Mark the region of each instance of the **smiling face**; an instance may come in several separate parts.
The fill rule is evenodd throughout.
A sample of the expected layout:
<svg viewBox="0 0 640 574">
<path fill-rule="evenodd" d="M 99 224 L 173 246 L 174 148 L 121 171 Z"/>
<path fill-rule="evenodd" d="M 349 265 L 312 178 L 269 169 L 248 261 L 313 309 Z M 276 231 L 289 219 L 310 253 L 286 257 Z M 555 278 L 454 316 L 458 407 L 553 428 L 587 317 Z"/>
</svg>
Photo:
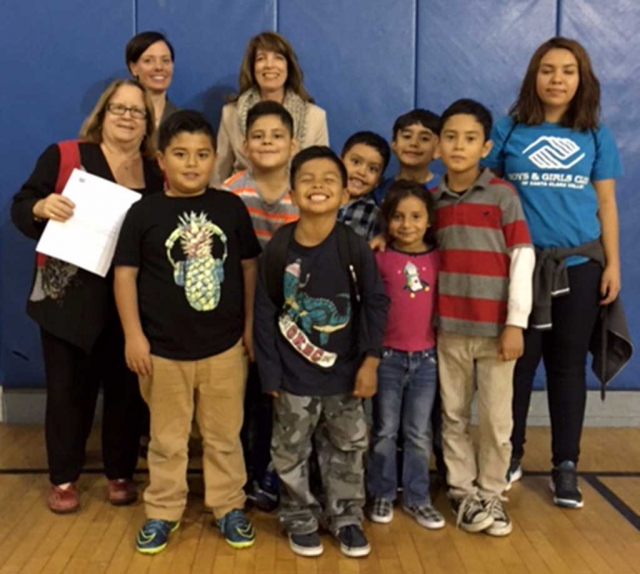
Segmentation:
<svg viewBox="0 0 640 574">
<path fill-rule="evenodd" d="M 384 164 L 384 160 L 378 150 L 371 146 L 361 143 L 357 143 L 346 152 L 343 159 L 348 175 L 348 183 L 347 187 L 350 198 L 359 197 L 371 192 L 379 183 Z"/>
<path fill-rule="evenodd" d="M 579 64 L 571 51 L 564 49 L 556 48 L 548 51 L 541 59 L 536 78 L 536 92 L 544 107 L 546 112 L 559 112 L 564 113 L 568 108 L 578 89 L 580 82 Z"/>
<path fill-rule="evenodd" d="M 400 130 L 394 139 L 391 143 L 391 147 L 398 158 L 401 165 L 415 168 L 427 166 L 433 159 L 439 138 L 429 129 L 418 123 L 417 123 Z"/>
<path fill-rule="evenodd" d="M 276 99 L 275 96 L 284 97 L 284 88 L 288 75 L 288 65 L 287 60 L 283 54 L 271 50 L 261 49 L 257 49 L 254 62 L 254 77 L 260 91 L 262 99 Z"/>
<path fill-rule="evenodd" d="M 265 115 L 256 119 L 248 131 L 244 145 L 245 154 L 254 168 L 264 170 L 280 168 L 288 164 L 297 147 L 296 141 L 278 115 Z"/>
<path fill-rule="evenodd" d="M 455 114 L 446 119 L 441 130 L 439 146 L 441 159 L 449 172 L 460 174 L 477 169 L 481 159 L 487 156 L 491 148 L 491 142 L 486 139 L 483 126 L 472 114 Z"/>
<path fill-rule="evenodd" d="M 295 175 L 292 193 L 292 200 L 299 208 L 301 213 L 308 215 L 335 215 L 343 202 L 347 200 L 348 196 L 347 190 L 343 184 L 341 172 L 335 162 L 327 158 L 310 159 L 300 166 Z"/>
<path fill-rule="evenodd" d="M 137 62 L 130 64 L 130 71 L 148 90 L 157 93 L 163 93 L 168 89 L 171 83 L 173 74 L 173 62 L 170 50 L 167 44 L 161 40 L 153 44 L 143 52 Z"/>
<path fill-rule="evenodd" d="M 400 200 L 388 224 L 388 230 L 389 234 L 394 241 L 394 246 L 403 251 L 410 252 L 421 252 L 426 248 L 424 240 L 425 235 L 429 226 L 429 219 L 426 203 L 415 196 L 409 196 Z"/>
<path fill-rule="evenodd" d="M 135 86 L 123 84 L 114 93 L 107 104 L 102 125 L 102 137 L 104 141 L 118 144 L 129 145 L 134 143 L 139 145 L 145 133 L 147 121 L 146 117 L 147 113 L 142 91 Z M 115 108 L 121 106 L 139 111 L 145 116 L 140 119 L 132 117 L 131 110 L 126 111 L 123 115 L 118 115 L 109 111 L 109 108 Z"/>
<path fill-rule="evenodd" d="M 176 197 L 200 195 L 207 189 L 215 163 L 215 155 L 212 142 L 208 135 L 200 132 L 181 132 L 172 138 L 163 152 L 158 152 L 157 157 L 158 162 L 168 182 L 168 188 L 167 195 Z"/>
</svg>

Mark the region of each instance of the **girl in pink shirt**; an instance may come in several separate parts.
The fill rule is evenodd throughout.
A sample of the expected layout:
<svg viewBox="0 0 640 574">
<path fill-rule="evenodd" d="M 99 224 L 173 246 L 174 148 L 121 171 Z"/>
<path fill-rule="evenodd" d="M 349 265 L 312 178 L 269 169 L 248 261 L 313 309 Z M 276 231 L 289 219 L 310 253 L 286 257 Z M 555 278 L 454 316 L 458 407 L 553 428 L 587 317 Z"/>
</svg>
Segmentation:
<svg viewBox="0 0 640 574">
<path fill-rule="evenodd" d="M 390 304 L 381 361 L 378 372 L 378 391 L 373 400 L 373 422 L 367 483 L 370 500 L 369 517 L 373 522 L 388 523 L 393 519 L 393 506 L 398 486 L 396 454 L 400 429 L 404 443 L 402 472 L 403 508 L 422 526 L 433 530 L 444 527 L 444 518 L 432 505 L 429 492 L 429 462 L 431 454 L 431 413 L 437 392 L 437 374 L 436 335 L 433 327 L 439 258 L 432 241 L 432 228 L 435 211 L 431 194 L 418 184 L 400 179 L 392 185 L 381 207 L 387 245 L 386 251 L 376 253 L 376 258 Z"/>
</svg>

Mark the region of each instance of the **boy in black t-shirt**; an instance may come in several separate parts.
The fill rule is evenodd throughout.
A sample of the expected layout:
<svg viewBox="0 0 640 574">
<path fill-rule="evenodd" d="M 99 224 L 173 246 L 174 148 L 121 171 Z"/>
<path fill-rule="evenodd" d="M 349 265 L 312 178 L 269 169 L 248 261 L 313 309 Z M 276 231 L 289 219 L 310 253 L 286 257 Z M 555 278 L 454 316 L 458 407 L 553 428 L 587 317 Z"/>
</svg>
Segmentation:
<svg viewBox="0 0 640 574">
<path fill-rule="evenodd" d="M 361 527 L 364 487 L 363 456 L 367 447 L 367 431 L 362 401 L 376 392 L 376 373 L 384 331 L 388 301 L 372 254 L 366 242 L 348 227 L 336 223 L 338 209 L 347 195 L 347 174 L 342 161 L 327 147 L 313 146 L 299 153 L 293 160 L 290 174 L 293 200 L 300 209 L 300 221 L 280 228 L 266 247 L 260 262 L 255 311 L 255 334 L 256 358 L 263 390 L 274 397 L 274 419 L 271 451 L 273 463 L 282 483 L 280 519 L 288 533 L 291 550 L 301 556 L 318 556 L 324 551 L 318 532 L 318 520 L 323 513 L 329 529 L 339 541 L 342 553 L 352 557 L 366 556 L 371 549 Z M 312 437 L 317 428 L 315 439 L 325 498 L 324 513 L 309 487 L 308 468 Z"/>
<path fill-rule="evenodd" d="M 140 387 L 151 414 L 151 439 L 148 456 L 150 483 L 144 494 L 147 518 L 137 537 L 137 549 L 144 554 L 156 554 L 165 548 L 170 534 L 177 529 L 187 502 L 188 439 L 194 412 L 203 438 L 203 465 L 205 484 L 205 503 L 210 507 L 227 542 L 234 548 L 250 547 L 255 541 L 255 531 L 244 513 L 246 475 L 239 435 L 243 417 L 243 401 L 247 371 L 247 355 L 252 356 L 253 302 L 257 268 L 256 259 L 260 251 L 247 210 L 239 198 L 227 192 L 207 188 L 215 162 L 214 138 L 211 126 L 198 111 L 178 111 L 162 124 L 158 140 L 158 161 L 166 177 L 167 191 L 146 197 L 131 208 L 124 221 L 114 259 L 116 300 L 126 339 L 125 354 L 128 367 L 139 375 Z"/>
</svg>

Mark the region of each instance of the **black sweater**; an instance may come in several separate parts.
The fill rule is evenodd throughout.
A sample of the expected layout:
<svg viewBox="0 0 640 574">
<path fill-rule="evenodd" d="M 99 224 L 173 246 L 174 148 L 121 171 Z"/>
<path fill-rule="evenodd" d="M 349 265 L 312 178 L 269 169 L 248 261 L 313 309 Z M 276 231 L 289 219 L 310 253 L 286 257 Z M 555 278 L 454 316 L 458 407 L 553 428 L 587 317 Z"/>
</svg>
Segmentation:
<svg viewBox="0 0 640 574">
<path fill-rule="evenodd" d="M 112 287 L 113 277 L 111 271 L 106 278 L 78 269 L 63 296 L 56 299 L 50 297 L 30 299 L 27 305 L 27 313 L 46 331 L 89 352 L 98 337 L 108 323 L 117 319 Z M 60 163 L 59 147 L 52 143 L 40 156 L 32 173 L 19 192 L 14 196 L 11 208 L 11 218 L 16 227 L 27 237 L 38 240 L 44 230 L 45 222 L 35 222 L 32 211 L 34 204 L 54 192 Z M 79 143 L 82 168 L 87 172 L 113 182 L 115 180 L 99 144 Z M 143 160 L 145 188 L 138 191 L 144 194 L 163 190 L 163 179 L 155 160 Z M 34 271 L 34 285 L 37 276 Z"/>
<path fill-rule="evenodd" d="M 349 270 L 343 267 L 338 257 L 337 235 L 335 230 L 318 246 L 310 248 L 300 246 L 292 238 L 287 256 L 287 268 L 283 277 L 285 304 L 280 310 L 268 296 L 266 263 L 269 259 L 269 243 L 260 259 L 254 318 L 254 343 L 257 363 L 264 393 L 283 389 L 296 395 L 311 396 L 325 396 L 352 392 L 357 371 L 366 354 L 377 356 L 383 341 L 388 303 L 373 254 L 364 239 L 358 238 L 362 264 L 361 275 L 358 279 L 361 303 L 351 300 Z"/>
</svg>

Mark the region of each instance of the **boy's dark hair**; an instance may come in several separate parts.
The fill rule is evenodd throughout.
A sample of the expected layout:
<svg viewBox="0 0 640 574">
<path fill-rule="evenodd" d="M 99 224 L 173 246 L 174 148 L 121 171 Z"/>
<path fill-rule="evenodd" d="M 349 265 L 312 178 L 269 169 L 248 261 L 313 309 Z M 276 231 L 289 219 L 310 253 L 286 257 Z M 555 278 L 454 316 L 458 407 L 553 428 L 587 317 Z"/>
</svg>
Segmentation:
<svg viewBox="0 0 640 574">
<path fill-rule="evenodd" d="M 164 42 L 169 49 L 172 62 L 175 61 L 175 55 L 173 46 L 162 33 L 155 31 L 147 31 L 138 34 L 132 37 L 127 44 L 125 50 L 125 61 L 128 69 L 131 64 L 135 64 L 141 56 L 149 47 L 157 42 Z"/>
<path fill-rule="evenodd" d="M 341 154 L 342 159 L 355 145 L 360 144 L 365 145 L 374 149 L 379 153 L 383 160 L 383 163 L 381 171 L 381 178 L 384 173 L 388 165 L 390 158 L 390 148 L 387 142 L 383 137 L 372 131 L 361 131 L 353 134 L 345 141 Z"/>
<path fill-rule="evenodd" d="M 161 124 L 158 134 L 158 150 L 163 153 L 173 138 L 181 133 L 202 133 L 208 137 L 214 150 L 216 149 L 216 140 L 212 126 L 208 121 L 200 112 L 193 110 L 181 110 L 173 113 Z"/>
<path fill-rule="evenodd" d="M 435 221 L 435 202 L 432 192 L 426 189 L 422 184 L 412 181 L 404 179 L 400 179 L 393 182 L 389 188 L 380 207 L 380 216 L 382 225 L 383 233 L 388 237 L 389 224 L 400 202 L 407 197 L 415 197 L 421 201 L 426 205 L 429 225 L 424 237 L 424 241 L 429 245 L 435 245 L 435 235 L 434 231 Z"/>
<path fill-rule="evenodd" d="M 273 115 L 279 117 L 284 125 L 287 129 L 293 138 L 294 132 L 294 124 L 292 116 L 286 108 L 281 104 L 274 101 L 266 100 L 256 104 L 248 111 L 245 126 L 246 132 L 244 133 L 248 134 L 251 127 L 260 117 Z"/>
<path fill-rule="evenodd" d="M 347 187 L 348 178 L 346 169 L 341 159 L 327 146 L 311 146 L 301 151 L 295 155 L 291 163 L 290 172 L 290 184 L 292 189 L 294 189 L 295 178 L 298 171 L 306 162 L 317 159 L 328 159 L 335 163 L 340 173 L 342 181 L 343 187 Z"/>
<path fill-rule="evenodd" d="M 399 132 L 413 125 L 418 124 L 431 131 L 435 134 L 439 133 L 441 118 L 436 114 L 429 110 L 417 108 L 398 117 L 395 121 L 393 127 L 393 140 L 396 140 L 398 133 Z"/>
<path fill-rule="evenodd" d="M 488 108 L 476 101 L 471 99 L 460 99 L 451 104 L 443 113 L 441 117 L 441 123 L 440 130 L 442 130 L 447 120 L 453 116 L 463 114 L 472 116 L 482 125 L 484 132 L 484 141 L 489 140 L 492 127 L 492 115 Z"/>
</svg>

